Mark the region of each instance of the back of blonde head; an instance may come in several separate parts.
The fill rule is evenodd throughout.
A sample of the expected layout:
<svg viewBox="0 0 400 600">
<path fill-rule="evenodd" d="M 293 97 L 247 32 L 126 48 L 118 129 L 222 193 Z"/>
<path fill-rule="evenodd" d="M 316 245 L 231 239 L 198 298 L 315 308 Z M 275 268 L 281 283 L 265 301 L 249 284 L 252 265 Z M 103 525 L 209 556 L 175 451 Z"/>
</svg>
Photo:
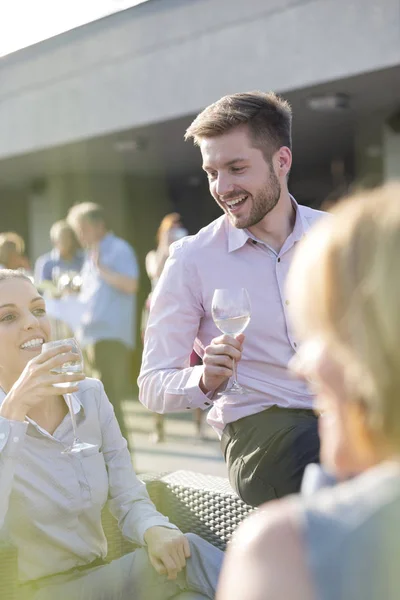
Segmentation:
<svg viewBox="0 0 400 600">
<path fill-rule="evenodd" d="M 293 263 L 288 281 L 288 296 L 297 299 L 293 304 L 292 315 L 297 332 L 302 339 L 321 338 L 328 342 L 333 354 L 344 366 L 351 398 L 364 402 L 371 427 L 381 431 L 400 449 L 400 267 L 400 184 L 391 184 L 377 190 L 359 193 L 342 202 L 332 213 L 315 227 L 300 246 Z"/>
<path fill-rule="evenodd" d="M 0 264 L 1 264 L 7 267 L 9 266 L 10 258 L 14 252 L 19 255 L 23 255 L 25 248 L 24 239 L 18 234 L 14 232 L 4 232 L 0 234 Z"/>
</svg>

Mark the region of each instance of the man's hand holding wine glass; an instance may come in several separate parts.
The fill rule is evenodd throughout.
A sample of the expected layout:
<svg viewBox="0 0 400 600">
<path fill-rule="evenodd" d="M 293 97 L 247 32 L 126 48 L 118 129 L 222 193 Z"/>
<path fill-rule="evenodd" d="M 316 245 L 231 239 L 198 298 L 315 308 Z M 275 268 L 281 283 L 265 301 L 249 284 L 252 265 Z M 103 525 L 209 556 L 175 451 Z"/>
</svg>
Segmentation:
<svg viewBox="0 0 400 600">
<path fill-rule="evenodd" d="M 236 288 L 234 289 L 216 289 L 213 296 L 211 311 L 215 323 L 223 335 L 213 339 L 211 343 L 206 349 L 203 359 L 204 367 L 203 375 L 200 383 L 200 387 L 204 393 L 214 391 L 224 384 L 229 378 L 233 377 L 232 386 L 220 393 L 230 395 L 245 395 L 248 391 L 237 383 L 236 365 L 241 360 L 243 347 L 244 337 L 243 333 L 250 321 L 251 315 L 251 308 L 249 295 L 245 288 Z"/>
<path fill-rule="evenodd" d="M 203 359 L 204 370 L 202 378 L 200 383 L 200 387 L 204 393 L 208 393 L 217 389 L 233 376 L 233 360 L 236 363 L 240 362 L 242 356 L 243 344 L 245 337 L 243 333 L 235 337 L 224 334 L 212 340 L 210 345 L 206 347 Z"/>
</svg>

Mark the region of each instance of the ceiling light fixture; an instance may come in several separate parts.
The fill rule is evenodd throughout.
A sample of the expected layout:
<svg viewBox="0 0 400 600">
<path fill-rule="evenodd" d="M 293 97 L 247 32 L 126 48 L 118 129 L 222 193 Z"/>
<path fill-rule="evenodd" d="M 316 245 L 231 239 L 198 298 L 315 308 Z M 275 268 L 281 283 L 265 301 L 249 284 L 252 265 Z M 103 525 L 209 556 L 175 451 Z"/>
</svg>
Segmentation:
<svg viewBox="0 0 400 600">
<path fill-rule="evenodd" d="M 343 93 L 337 93 L 333 94 L 314 95 L 307 98 L 307 104 L 310 109 L 316 111 L 326 112 L 333 111 L 339 111 L 347 109 L 350 107 L 350 101 L 349 96 Z"/>
<path fill-rule="evenodd" d="M 144 151 L 147 145 L 147 141 L 143 138 L 135 138 L 133 139 L 125 139 L 117 140 L 113 145 L 115 151 L 119 153 L 130 153 Z"/>
</svg>

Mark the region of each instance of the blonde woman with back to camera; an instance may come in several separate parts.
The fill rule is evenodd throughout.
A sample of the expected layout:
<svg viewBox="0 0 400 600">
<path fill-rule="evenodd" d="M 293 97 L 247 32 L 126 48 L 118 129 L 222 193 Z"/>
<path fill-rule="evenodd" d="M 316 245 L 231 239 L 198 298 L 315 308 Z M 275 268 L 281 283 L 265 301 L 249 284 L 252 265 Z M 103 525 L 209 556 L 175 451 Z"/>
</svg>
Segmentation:
<svg viewBox="0 0 400 600">
<path fill-rule="evenodd" d="M 288 283 L 291 295 L 297 298 L 292 315 L 301 347 L 293 367 L 315 387 L 321 446 L 321 461 L 327 472 L 339 481 L 335 487 L 320 490 L 308 497 L 292 496 L 263 508 L 243 524 L 228 554 L 217 596 L 218 600 L 396 600 L 400 597 L 400 449 L 400 185 L 393 184 L 371 192 L 362 192 L 340 204 L 331 217 L 318 224 L 302 243 L 293 264 Z"/>
</svg>

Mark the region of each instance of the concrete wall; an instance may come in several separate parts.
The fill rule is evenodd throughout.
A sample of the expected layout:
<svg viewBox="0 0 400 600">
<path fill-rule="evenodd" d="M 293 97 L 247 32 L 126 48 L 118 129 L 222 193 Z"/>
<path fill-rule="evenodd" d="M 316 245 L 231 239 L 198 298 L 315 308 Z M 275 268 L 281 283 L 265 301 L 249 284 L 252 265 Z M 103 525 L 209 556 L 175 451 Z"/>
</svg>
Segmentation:
<svg viewBox="0 0 400 600">
<path fill-rule="evenodd" d="M 69 207 L 76 203 L 87 201 L 97 202 L 103 206 L 110 228 L 114 230 L 116 234 L 125 237 L 128 232 L 125 216 L 126 188 L 124 178 L 118 175 L 93 173 L 84 174 L 70 173 L 55 175 L 46 178 L 46 185 L 41 193 L 29 193 L 29 216 L 30 242 L 29 247 L 30 257 L 34 260 L 41 254 L 48 251 L 51 247 L 49 236 L 50 227 L 55 221 L 66 217 Z"/>
<path fill-rule="evenodd" d="M 385 181 L 395 180 L 400 181 L 400 132 L 396 132 L 392 129 L 386 126 L 384 130 L 383 140 L 384 156 L 384 177 Z"/>
<path fill-rule="evenodd" d="M 50 176 L 46 180 L 46 185 L 41 193 L 28 193 L 30 241 L 29 249 L 32 259 L 36 259 L 39 255 L 50 249 L 49 229 L 55 221 L 66 217 L 69 207 L 79 202 L 90 201 L 100 204 L 104 209 L 109 227 L 118 235 L 129 239 L 133 244 L 132 224 L 126 217 L 126 207 L 129 202 L 129 196 L 126 178 L 122 175 L 105 173 L 107 174 L 89 172 L 84 174 L 68 173 Z M 155 203 L 158 207 L 157 197 Z"/>
<path fill-rule="evenodd" d="M 0 158 L 15 155 L 80 139 L 192 113 L 224 94 L 240 90 L 259 88 L 284 91 L 390 66 L 400 63 L 400 21 L 399 0 L 249 0 L 241 3 L 228 0 L 152 0 L 136 7 L 116 14 L 1 59 L 0 64 Z"/>
<path fill-rule="evenodd" d="M 7 188 L 0 188 L 0 203 L 1 207 L 0 220 L 0 231 L 15 231 L 23 237 L 27 247 L 27 251 L 29 251 L 29 236 L 30 232 L 29 223 L 28 196 L 25 190 L 19 190 Z"/>
<path fill-rule="evenodd" d="M 384 177 L 384 161 L 385 159 L 383 145 L 385 114 L 375 114 L 373 117 L 369 116 L 359 121 L 355 135 L 355 177 L 354 186 L 360 188 L 369 187 L 374 187 L 383 183 Z"/>
</svg>

